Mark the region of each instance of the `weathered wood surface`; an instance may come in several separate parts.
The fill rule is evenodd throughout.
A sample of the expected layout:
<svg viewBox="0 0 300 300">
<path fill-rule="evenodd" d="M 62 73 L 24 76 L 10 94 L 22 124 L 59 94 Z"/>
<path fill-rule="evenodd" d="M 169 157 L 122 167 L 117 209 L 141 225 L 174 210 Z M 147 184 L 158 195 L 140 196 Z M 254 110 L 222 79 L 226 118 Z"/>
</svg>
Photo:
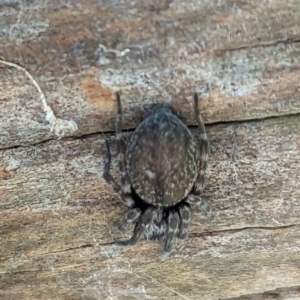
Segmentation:
<svg viewBox="0 0 300 300">
<path fill-rule="evenodd" d="M 0 299 L 235 299 L 271 299 L 262 295 L 281 295 L 274 299 L 300 299 L 300 201 L 300 116 L 277 118 L 263 121 L 209 126 L 208 133 L 211 143 L 209 178 L 204 195 L 211 201 L 216 217 L 210 222 L 204 220 L 199 212 L 195 212 L 188 241 L 178 243 L 174 252 L 170 257 L 162 260 L 158 258 L 158 245 L 153 243 L 143 243 L 130 248 L 118 248 L 112 244 L 121 235 L 113 231 L 112 224 L 121 217 L 125 210 L 101 178 L 104 135 L 99 134 L 83 139 L 50 141 L 29 147 L 19 147 L 0 151 L 1 178 L 0 185 L 1 212 L 0 223 Z M 114 174 L 117 168 L 114 159 L 113 164 Z M 121 236 L 127 237 L 132 229 Z M 112 153 L 115 158 L 114 148 L 112 143 Z"/>
<path fill-rule="evenodd" d="M 44 91 L 48 102 L 58 117 L 78 122 L 78 130 L 71 139 L 55 140 L 47 125 L 37 91 L 21 71 L 0 65 L 0 185 L 0 299 L 236 299 L 300 299 L 300 205 L 299 198 L 300 160 L 300 48 L 300 0 L 230 1 L 155 1 L 28 1 L 0 0 L 0 58 L 22 65 L 30 72 Z M 125 128 L 134 128 L 142 115 L 154 103 L 170 103 L 181 111 L 189 125 L 194 124 L 190 102 L 194 90 L 201 92 L 201 107 L 207 124 L 236 120 L 245 122 L 209 126 L 208 132 L 211 144 L 209 179 L 205 194 L 211 201 L 216 216 L 212 222 L 206 221 L 195 211 L 189 240 L 178 243 L 171 257 L 161 260 L 157 256 L 158 244 L 145 243 L 126 249 L 115 248 L 113 241 L 121 236 L 112 230 L 112 224 L 125 212 L 117 198 L 105 185 L 101 177 L 104 134 L 113 139 L 107 132 L 114 130 L 115 104 L 113 92 L 121 89 L 125 115 Z M 245 121 L 273 116 L 279 117 L 263 121 Z M 113 161 L 114 173 L 117 164 Z"/>
<path fill-rule="evenodd" d="M 195 0 L 185 1 L 154 0 L 140 1 L 47 1 L 22 1 L 8 0 L 0 2 L 0 58 L 21 64 L 35 77 L 44 92 L 49 103 L 59 117 L 76 121 L 78 125 L 77 136 L 94 132 L 113 130 L 114 110 L 114 89 L 122 90 L 127 128 L 135 127 L 142 111 L 152 102 L 167 102 L 180 109 L 191 125 L 189 98 L 195 89 L 202 92 L 206 123 L 259 118 L 300 112 L 300 54 L 300 0 L 244 1 L 212 0 L 202 1 Z M 21 72 L 4 67 L 0 71 L 0 148 L 21 145 L 33 144 L 53 137 L 46 126 L 45 116 L 35 89 Z"/>
</svg>

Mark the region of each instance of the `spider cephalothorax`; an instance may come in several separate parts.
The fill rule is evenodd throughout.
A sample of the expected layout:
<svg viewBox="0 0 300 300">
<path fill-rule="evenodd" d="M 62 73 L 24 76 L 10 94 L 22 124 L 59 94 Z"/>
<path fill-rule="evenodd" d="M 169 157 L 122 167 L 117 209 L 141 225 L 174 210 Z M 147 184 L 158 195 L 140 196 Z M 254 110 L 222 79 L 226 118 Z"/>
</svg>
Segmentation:
<svg viewBox="0 0 300 300">
<path fill-rule="evenodd" d="M 164 107 L 160 108 L 144 119 L 132 134 L 126 144 L 122 137 L 122 110 L 120 96 L 116 94 L 118 110 L 116 125 L 116 148 L 121 177 L 120 184 L 110 175 L 111 154 L 108 142 L 106 140 L 106 153 L 103 176 L 106 181 L 113 187 L 114 191 L 118 193 L 121 201 L 128 209 L 126 215 L 114 226 L 121 231 L 125 230 L 129 224 L 135 224 L 134 233 L 130 239 L 116 242 L 117 245 L 134 245 L 140 240 L 157 240 L 163 244 L 160 256 L 165 256 L 171 253 L 176 238 L 183 239 L 187 238 L 191 217 L 191 204 L 197 205 L 207 218 L 211 218 L 211 206 L 199 196 L 205 186 L 205 174 L 208 156 L 208 142 L 205 127 L 198 108 L 198 95 L 194 93 L 194 110 L 200 133 L 200 140 L 198 144 L 188 128 L 171 109 Z"/>
</svg>

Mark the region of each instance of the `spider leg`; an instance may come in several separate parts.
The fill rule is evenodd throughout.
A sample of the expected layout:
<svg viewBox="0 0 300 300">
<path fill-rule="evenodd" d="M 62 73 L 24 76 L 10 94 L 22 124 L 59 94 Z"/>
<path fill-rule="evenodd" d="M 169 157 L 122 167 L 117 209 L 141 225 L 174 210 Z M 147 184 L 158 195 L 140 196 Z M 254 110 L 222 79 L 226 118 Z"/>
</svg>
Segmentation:
<svg viewBox="0 0 300 300">
<path fill-rule="evenodd" d="M 206 130 L 199 110 L 198 103 L 198 95 L 196 92 L 194 95 L 194 109 L 196 121 L 197 121 L 200 133 L 200 159 L 198 176 L 197 176 L 194 188 L 193 194 L 188 196 L 187 202 L 197 205 L 207 219 L 212 219 L 212 211 L 209 203 L 199 196 L 202 192 L 205 186 L 206 178 L 206 173 L 208 157 L 208 140 Z"/>
<path fill-rule="evenodd" d="M 126 240 L 122 240 L 116 241 L 116 243 L 115 244 L 119 246 L 124 246 L 135 245 L 143 236 L 147 228 L 151 223 L 153 220 L 155 210 L 156 209 L 152 207 L 148 207 L 144 213 L 143 213 L 141 218 L 139 222 L 136 225 L 132 237 Z"/>
<path fill-rule="evenodd" d="M 189 229 L 192 215 L 190 206 L 188 203 L 184 203 L 179 206 L 179 212 L 181 221 L 180 224 L 177 235 L 177 238 L 182 239 L 186 239 L 188 236 Z"/>
<path fill-rule="evenodd" d="M 144 235 L 140 240 L 161 241 L 164 237 L 166 232 L 167 224 L 165 219 L 164 218 L 164 208 L 162 208 L 156 207 L 156 208 L 153 214 L 153 219 L 151 223 L 148 227 Z"/>
<path fill-rule="evenodd" d="M 167 231 L 166 238 L 164 243 L 163 248 L 159 253 L 160 257 L 164 257 L 168 256 L 171 252 L 175 243 L 176 237 L 178 230 L 178 229 L 180 223 L 180 219 L 179 215 L 177 211 L 170 211 L 167 221 Z"/>
<path fill-rule="evenodd" d="M 116 150 L 118 157 L 118 162 L 121 178 L 121 186 L 124 193 L 124 194 L 128 195 L 132 193 L 131 184 L 128 175 L 127 175 L 125 162 L 126 162 L 125 156 L 126 148 L 126 144 L 124 140 L 122 138 L 122 120 L 123 116 L 122 111 L 122 106 L 119 92 L 116 93 L 117 104 L 117 108 L 116 129 Z"/>
<path fill-rule="evenodd" d="M 111 176 L 110 172 L 111 160 L 111 156 L 109 144 L 108 140 L 105 140 L 106 154 L 105 152 L 104 162 L 103 177 L 106 182 L 112 187 L 115 192 L 119 193 L 121 192 L 121 188 L 120 186 L 115 179 Z"/>
<path fill-rule="evenodd" d="M 135 223 L 140 217 L 142 212 L 142 210 L 138 208 L 132 208 L 134 209 L 129 209 L 123 218 L 119 221 L 114 224 L 115 229 L 116 229 L 119 231 L 125 231 L 129 224 Z"/>
<path fill-rule="evenodd" d="M 199 110 L 198 103 L 198 95 L 196 92 L 194 95 L 194 107 L 195 117 L 199 128 L 200 134 L 200 157 L 199 170 L 199 174 L 196 180 L 195 187 L 195 192 L 198 196 L 203 190 L 205 185 L 206 177 L 206 173 L 208 157 L 208 140 L 206 130 Z"/>
<path fill-rule="evenodd" d="M 131 207 L 135 204 L 133 199 L 128 195 L 124 194 L 121 187 L 115 179 L 111 175 L 109 171 L 110 171 L 111 161 L 111 156 L 109 144 L 107 140 L 105 140 L 106 153 L 104 159 L 104 164 L 103 177 L 106 182 L 111 186 L 116 193 L 118 193 L 121 201 L 125 206 L 130 208 Z"/>
<path fill-rule="evenodd" d="M 192 194 L 188 195 L 186 202 L 187 201 L 188 203 L 196 205 L 200 210 L 206 219 L 212 219 L 212 210 L 210 204 L 205 200 L 198 195 L 195 195 Z"/>
</svg>

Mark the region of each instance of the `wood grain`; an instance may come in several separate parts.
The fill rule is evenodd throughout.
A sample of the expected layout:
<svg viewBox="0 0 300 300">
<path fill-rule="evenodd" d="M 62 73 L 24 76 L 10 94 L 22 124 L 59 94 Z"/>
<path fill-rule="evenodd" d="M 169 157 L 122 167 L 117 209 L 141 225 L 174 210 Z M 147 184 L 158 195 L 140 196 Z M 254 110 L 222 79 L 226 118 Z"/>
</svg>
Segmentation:
<svg viewBox="0 0 300 300">
<path fill-rule="evenodd" d="M 189 124 L 194 124 L 191 114 L 190 101 L 194 90 L 198 90 L 202 97 L 202 105 L 207 123 L 261 118 L 300 113 L 300 45 L 300 5 L 298 0 L 246 1 L 217 0 L 209 1 L 150 0 L 144 1 L 82 1 L 76 0 L 67 2 L 55 1 L 44 1 L 42 6 L 39 1 L 22 2 L 8 0 L 0 3 L 0 58 L 23 65 L 34 76 L 44 92 L 49 103 L 58 117 L 76 121 L 78 129 L 74 136 L 114 130 L 115 109 L 114 90 L 121 90 L 125 108 L 125 128 L 135 128 L 142 112 L 154 103 L 170 103 L 183 112 Z M 0 148 L 34 144 L 53 138 L 47 126 L 44 113 L 36 91 L 23 74 L 16 70 L 0 66 Z"/>
<path fill-rule="evenodd" d="M 21 71 L 0 65 L 0 299 L 198 299 L 246 300 L 273 299 L 300 299 L 300 201 L 300 115 L 300 0 L 241 1 L 237 0 L 187 1 L 171 0 L 123 1 L 105 0 L 69 1 L 23 1 L 7 0 L 0 2 L 0 58 L 23 66 L 32 74 L 44 92 L 57 117 L 77 122 L 78 130 L 67 138 L 57 141 L 49 130 L 38 92 Z M 215 216 L 210 223 L 195 210 L 189 240 L 178 242 L 172 256 L 162 260 L 158 258 L 158 244 L 143 243 L 130 248 L 118 248 L 112 244 L 117 238 L 129 236 L 132 229 L 122 235 L 113 231 L 112 224 L 122 216 L 125 210 L 101 178 L 104 137 L 110 139 L 114 158 L 114 136 L 107 132 L 114 131 L 116 90 L 121 90 L 126 129 L 135 128 L 142 116 L 156 104 L 168 103 L 180 111 L 189 125 L 195 125 L 191 108 L 192 95 L 195 90 L 201 95 L 201 106 L 208 129 L 211 151 L 208 183 L 204 196 L 211 201 Z M 116 161 L 113 160 L 113 175 L 118 176 Z"/>
<path fill-rule="evenodd" d="M 300 154 L 300 116 L 290 116 L 254 122 L 246 122 L 208 126 L 211 153 L 208 183 L 204 195 L 212 204 L 215 216 L 211 222 L 205 221 L 195 209 L 189 240 L 178 243 L 174 252 L 168 259 L 158 259 L 158 244 L 144 243 L 128 248 L 118 248 L 112 243 L 122 235 L 113 231 L 112 224 L 121 217 L 125 210 L 101 178 L 103 163 L 103 150 L 104 134 L 97 134 L 84 138 L 45 142 L 34 146 L 8 149 L 0 151 L 0 299 L 228 299 L 298 299 L 300 295 L 300 222 L 299 184 Z M 114 146 L 112 142 L 113 174 L 117 176 Z M 131 230 L 121 236 L 130 236 Z M 114 136 L 106 135 L 112 141 Z M 198 130 L 192 129 L 196 136 Z"/>
</svg>

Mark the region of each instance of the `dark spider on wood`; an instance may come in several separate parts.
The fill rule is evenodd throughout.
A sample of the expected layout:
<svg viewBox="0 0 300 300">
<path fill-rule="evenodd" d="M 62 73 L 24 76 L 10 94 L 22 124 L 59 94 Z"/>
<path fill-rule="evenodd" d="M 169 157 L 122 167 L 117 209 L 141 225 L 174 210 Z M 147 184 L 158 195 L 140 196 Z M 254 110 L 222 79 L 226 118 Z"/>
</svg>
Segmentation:
<svg viewBox="0 0 300 300">
<path fill-rule="evenodd" d="M 200 195 L 204 188 L 208 156 L 208 141 L 206 131 L 198 107 L 198 94 L 194 93 L 194 111 L 200 134 L 200 143 L 197 142 L 186 125 L 176 115 L 171 108 L 164 107 L 157 110 L 142 121 L 130 137 L 127 143 L 122 139 L 122 107 L 119 93 L 116 93 L 117 103 L 116 136 L 116 148 L 121 179 L 119 184 L 110 174 L 111 156 L 108 141 L 105 142 L 106 150 L 103 177 L 119 196 L 120 200 L 128 209 L 126 215 L 114 225 L 120 231 L 124 231 L 131 223 L 135 224 L 133 235 L 129 239 L 116 241 L 117 245 L 124 246 L 133 245 L 142 240 L 155 240 L 162 243 L 162 249 L 159 256 L 166 256 L 171 253 L 176 239 L 187 239 L 191 217 L 191 204 L 196 205 L 202 212 L 206 218 L 211 218 L 211 207 Z"/>
</svg>

